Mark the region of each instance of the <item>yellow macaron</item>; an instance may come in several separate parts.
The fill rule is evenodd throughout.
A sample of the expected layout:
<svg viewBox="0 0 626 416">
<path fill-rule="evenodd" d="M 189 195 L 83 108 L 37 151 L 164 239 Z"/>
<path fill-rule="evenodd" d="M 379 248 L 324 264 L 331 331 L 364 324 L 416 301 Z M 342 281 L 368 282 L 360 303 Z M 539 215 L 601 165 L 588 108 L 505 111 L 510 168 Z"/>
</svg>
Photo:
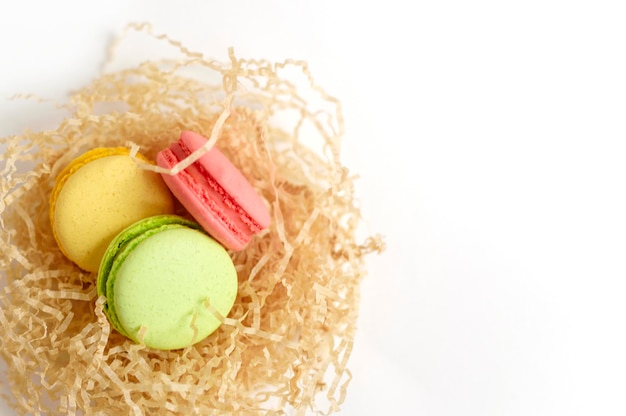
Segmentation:
<svg viewBox="0 0 626 416">
<path fill-rule="evenodd" d="M 89 151 L 75 159 L 58 174 L 50 199 L 50 220 L 54 236 L 63 254 L 82 269 L 91 272 L 97 272 L 102 258 L 109 244 L 118 233 L 133 223 L 147 217 L 164 214 L 173 214 L 175 209 L 173 197 L 159 174 L 139 168 L 129 155 L 129 149 L 122 147 L 114 148 L 97 148 Z M 142 159 L 148 161 L 145 157 L 139 155 Z"/>
</svg>

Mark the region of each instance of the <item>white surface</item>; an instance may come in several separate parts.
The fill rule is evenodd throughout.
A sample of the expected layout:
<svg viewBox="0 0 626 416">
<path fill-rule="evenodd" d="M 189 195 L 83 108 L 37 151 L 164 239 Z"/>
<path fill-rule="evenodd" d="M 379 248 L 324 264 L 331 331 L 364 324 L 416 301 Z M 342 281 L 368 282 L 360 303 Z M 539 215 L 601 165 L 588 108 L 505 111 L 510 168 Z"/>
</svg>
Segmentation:
<svg viewBox="0 0 626 416">
<path fill-rule="evenodd" d="M 158 32 L 165 32 L 210 55 L 223 58 L 227 47 L 233 45 L 240 56 L 279 59 L 290 57 L 308 60 L 321 85 L 343 100 L 348 130 L 344 148 L 344 162 L 362 175 L 360 187 L 364 213 L 372 230 L 386 234 L 388 252 L 370 261 L 370 275 L 364 283 L 360 329 L 350 366 L 354 377 L 341 415 L 617 415 L 626 413 L 626 339 L 625 335 L 626 166 L 624 162 L 626 134 L 626 15 L 619 1 L 420 1 L 410 7 L 394 1 L 348 6 L 348 2 L 230 1 L 107 1 L 99 4 L 77 1 L 17 2 L 0 7 L 0 97 L 23 91 L 57 99 L 95 77 L 107 44 L 129 21 L 151 21 Z M 24 103 L 0 102 L 1 135 L 52 123 L 50 115 Z"/>
</svg>

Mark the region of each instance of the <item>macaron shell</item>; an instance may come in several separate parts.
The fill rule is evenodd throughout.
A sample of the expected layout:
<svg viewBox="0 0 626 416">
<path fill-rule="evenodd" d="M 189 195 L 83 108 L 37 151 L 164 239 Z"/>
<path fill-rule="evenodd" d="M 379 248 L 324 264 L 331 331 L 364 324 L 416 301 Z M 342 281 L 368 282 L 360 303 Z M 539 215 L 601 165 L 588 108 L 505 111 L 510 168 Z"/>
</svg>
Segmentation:
<svg viewBox="0 0 626 416">
<path fill-rule="evenodd" d="M 142 218 L 174 212 L 174 203 L 171 194 L 159 175 L 153 172 L 140 169 L 130 157 L 123 155 L 115 155 L 96 158 L 78 165 L 78 169 L 70 169 L 66 175 L 62 177 L 62 187 L 54 196 L 54 201 L 50 201 L 53 229 L 58 242 L 66 256 L 84 270 L 96 272 L 109 243 L 120 231 Z"/>
<path fill-rule="evenodd" d="M 176 227 L 153 234 L 139 243 L 118 266 L 113 267 L 111 271 L 114 275 L 113 306 L 119 323 L 128 337 L 151 348 L 168 350 L 182 348 L 204 339 L 219 327 L 220 322 L 207 308 L 208 303 L 224 317 L 228 314 L 235 300 L 238 285 L 235 268 L 227 252 L 219 243 L 200 231 L 182 227 Z"/>
<path fill-rule="evenodd" d="M 203 155 L 198 161 L 202 166 L 216 181 L 243 209 L 243 210 L 263 228 L 267 228 L 270 223 L 270 214 L 262 199 L 244 176 L 218 148 L 214 147 L 208 152 Z M 180 140 L 185 144 L 191 153 L 201 148 L 208 140 L 199 134 L 189 131 L 184 131 L 181 135 Z"/>
</svg>

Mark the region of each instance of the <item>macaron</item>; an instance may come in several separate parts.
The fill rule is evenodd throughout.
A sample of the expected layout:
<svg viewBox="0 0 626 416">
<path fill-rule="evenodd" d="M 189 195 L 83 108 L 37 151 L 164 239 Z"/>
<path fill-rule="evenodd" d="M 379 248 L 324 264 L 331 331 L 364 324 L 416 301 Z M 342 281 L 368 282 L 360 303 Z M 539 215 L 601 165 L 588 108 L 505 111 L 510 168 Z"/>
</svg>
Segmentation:
<svg viewBox="0 0 626 416">
<path fill-rule="evenodd" d="M 149 217 L 135 223 L 116 236 L 107 248 L 98 273 L 97 284 L 98 295 L 106 298 L 104 311 L 114 329 L 135 342 L 160 350 L 175 350 L 194 344 L 206 338 L 220 326 L 221 321 L 212 311 L 216 311 L 222 316 L 227 316 L 233 305 L 237 293 L 238 283 L 235 267 L 226 249 L 205 233 L 197 223 L 172 215 Z"/>
<path fill-rule="evenodd" d="M 143 218 L 161 214 L 174 214 L 174 199 L 159 174 L 139 168 L 129 155 L 129 149 L 121 147 L 115 148 L 98 148 L 88 151 L 75 159 L 63 169 L 57 177 L 50 198 L 49 216 L 54 236 L 62 252 L 82 269 L 91 272 L 97 272 L 103 255 L 112 239 L 125 228 Z"/>
<path fill-rule="evenodd" d="M 268 209 L 260 196 L 244 176 L 218 148 L 214 147 L 198 160 L 187 168 L 174 175 L 162 174 L 163 179 L 174 195 L 194 218 L 209 234 L 230 250 L 242 250 L 249 243 L 253 236 L 269 226 L 270 216 Z M 206 143 L 206 138 L 194 132 L 184 131 L 179 140 L 157 154 L 156 161 L 160 167 L 170 169 Z"/>
</svg>

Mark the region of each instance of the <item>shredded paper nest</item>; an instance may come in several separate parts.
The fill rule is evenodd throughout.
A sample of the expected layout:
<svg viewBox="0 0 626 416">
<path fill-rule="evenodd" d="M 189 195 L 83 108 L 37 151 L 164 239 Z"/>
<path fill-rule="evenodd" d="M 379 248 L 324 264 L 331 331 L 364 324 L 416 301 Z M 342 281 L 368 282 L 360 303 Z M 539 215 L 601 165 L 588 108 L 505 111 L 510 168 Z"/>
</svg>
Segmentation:
<svg viewBox="0 0 626 416">
<path fill-rule="evenodd" d="M 0 271 L 0 355 L 6 363 L 11 397 L 3 398 L 21 414 L 149 415 L 298 414 L 337 412 L 351 377 L 346 365 L 353 346 L 364 255 L 384 249 L 378 235 L 357 242 L 356 231 L 360 219 L 351 177 L 338 160 L 343 126 L 340 103 L 315 84 L 305 63 L 296 61 L 274 62 L 238 59 L 230 49 L 227 62 L 207 59 L 164 36 L 154 36 L 181 51 L 179 60 L 147 61 L 136 67 L 104 74 L 72 96 L 66 107 L 69 114 L 54 131 L 29 132 L 0 139 L 6 150 L 0 159 Z M 48 216 L 49 196 L 56 176 L 67 163 L 85 151 L 100 146 L 129 146 L 153 160 L 157 152 L 177 140 L 182 130 L 198 131 L 224 152 L 270 205 L 272 225 L 243 251 L 231 253 L 238 272 L 239 289 L 234 308 L 217 331 L 202 342 L 180 351 L 157 351 L 133 343 L 111 329 L 95 287 L 95 275 L 83 272 L 64 257 L 54 241 Z M 305 80 L 309 90 L 302 91 L 290 81 L 294 74 Z M 313 150 L 307 141 L 319 143 L 319 150 Z M 149 33 L 148 26 L 130 26 Z"/>
</svg>

